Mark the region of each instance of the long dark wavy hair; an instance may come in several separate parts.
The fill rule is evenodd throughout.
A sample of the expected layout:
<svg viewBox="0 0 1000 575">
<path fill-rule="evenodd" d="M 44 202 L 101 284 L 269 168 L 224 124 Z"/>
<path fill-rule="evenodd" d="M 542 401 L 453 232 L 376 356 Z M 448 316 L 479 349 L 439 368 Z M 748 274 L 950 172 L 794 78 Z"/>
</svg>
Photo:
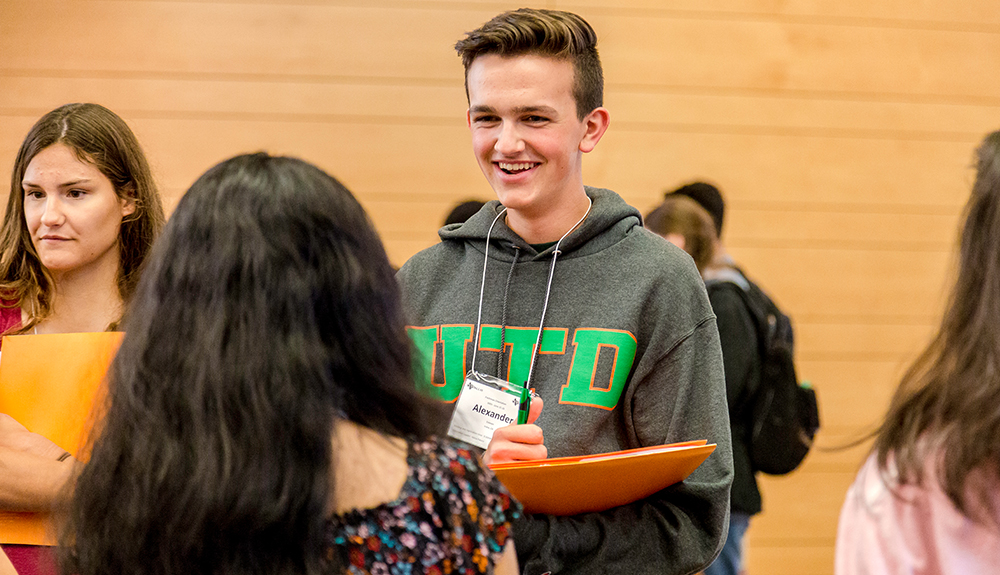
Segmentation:
<svg viewBox="0 0 1000 575">
<path fill-rule="evenodd" d="M 40 261 L 31 240 L 24 214 L 23 177 L 32 159 L 45 148 L 60 143 L 72 149 L 81 161 L 92 164 L 111 182 L 118 198 L 134 201 L 135 211 L 122 221 L 119 231 L 119 262 L 117 280 L 119 295 L 125 303 L 130 299 L 138 281 L 141 267 L 154 241 L 164 224 L 164 214 L 160 198 L 147 160 L 137 139 L 124 120 L 107 108 L 94 103 L 76 103 L 64 105 L 42 116 L 29 131 L 20 148 L 11 175 L 11 184 L 6 211 L 0 230 L 0 292 L 8 307 L 22 307 L 27 313 L 27 319 L 18 331 L 28 331 L 51 312 L 53 280 Z"/>
<path fill-rule="evenodd" d="M 874 450 L 884 474 L 893 459 L 903 483 L 922 483 L 926 457 L 940 455 L 936 478 L 949 498 L 963 514 L 977 519 L 975 502 L 990 502 L 987 490 L 997 488 L 986 483 L 968 481 L 971 472 L 983 472 L 1000 479 L 1000 134 L 999 130 L 988 135 L 977 149 L 977 175 L 964 215 L 964 225 L 961 232 L 958 277 L 937 335 L 903 377 L 886 417 L 875 436 Z"/>
<path fill-rule="evenodd" d="M 78 478 L 62 539 L 64 572 L 81 574 L 312 573 L 331 566 L 322 555 L 324 526 L 332 491 L 334 421 L 342 418 L 393 436 L 420 437 L 439 432 L 440 405 L 417 394 L 412 380 L 410 347 L 394 274 L 378 236 L 361 205 L 339 181 L 304 161 L 261 154 L 239 156 L 215 166 L 197 180 L 179 203 L 156 246 L 123 322 L 126 334 L 109 374 L 109 403 L 89 461 Z"/>
</svg>

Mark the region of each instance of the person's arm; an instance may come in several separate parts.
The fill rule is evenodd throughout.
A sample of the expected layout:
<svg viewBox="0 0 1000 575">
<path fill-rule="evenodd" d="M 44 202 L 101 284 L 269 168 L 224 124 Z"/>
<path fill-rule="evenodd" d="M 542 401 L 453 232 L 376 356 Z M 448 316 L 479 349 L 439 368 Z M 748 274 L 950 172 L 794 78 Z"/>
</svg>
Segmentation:
<svg viewBox="0 0 1000 575">
<path fill-rule="evenodd" d="M 2 548 L 0 548 L 0 575 L 18 575 L 17 572 L 8 557 L 4 552 Z"/>
<path fill-rule="evenodd" d="M 43 511 L 49 509 L 58 497 L 63 487 L 71 476 L 74 461 L 71 457 L 63 461 L 43 457 L 21 451 L 0 447 L 0 509 L 11 511 Z"/>
<path fill-rule="evenodd" d="M 518 575 L 519 571 L 514 543 L 512 540 L 507 543 L 499 560 L 495 563 L 494 570 L 494 575 Z"/>
<path fill-rule="evenodd" d="M 513 525 L 519 560 L 526 575 L 567 572 L 582 574 L 625 573 L 635 574 L 680 575 L 696 572 L 711 562 L 722 546 L 729 509 L 729 490 L 732 479 L 732 452 L 718 335 L 714 321 L 707 320 L 653 365 L 636 374 L 638 387 L 627 405 L 634 432 L 643 446 L 703 438 L 719 445 L 714 453 L 684 481 L 639 501 L 602 512 L 563 517 L 534 514 L 517 521 Z"/>
<path fill-rule="evenodd" d="M 59 447 L 44 437 L 29 431 L 8 415 L 0 413 L 0 509 L 11 511 L 40 511 L 49 509 L 70 477 L 75 460 Z"/>
</svg>

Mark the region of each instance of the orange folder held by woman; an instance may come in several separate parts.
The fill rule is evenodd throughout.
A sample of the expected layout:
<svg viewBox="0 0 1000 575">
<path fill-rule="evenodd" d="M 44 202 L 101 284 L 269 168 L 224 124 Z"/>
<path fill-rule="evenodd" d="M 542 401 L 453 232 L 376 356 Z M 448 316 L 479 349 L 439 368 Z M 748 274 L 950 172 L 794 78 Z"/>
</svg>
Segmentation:
<svg viewBox="0 0 1000 575">
<path fill-rule="evenodd" d="M 102 392 L 105 375 L 121 341 L 122 332 L 102 332 L 4 336 L 0 358 L 0 413 L 8 414 L 31 431 L 47 438 L 77 458 L 86 458 L 82 452 L 93 424 L 91 412 Z M 54 538 L 45 513 L 0 512 L 0 543 L 19 544 L 54 544 Z"/>
</svg>

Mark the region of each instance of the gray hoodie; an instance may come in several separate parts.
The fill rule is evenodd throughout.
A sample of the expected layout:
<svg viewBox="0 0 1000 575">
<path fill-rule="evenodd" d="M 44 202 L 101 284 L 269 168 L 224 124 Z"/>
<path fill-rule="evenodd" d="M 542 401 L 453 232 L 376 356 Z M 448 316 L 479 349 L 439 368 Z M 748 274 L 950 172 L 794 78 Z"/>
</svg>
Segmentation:
<svg viewBox="0 0 1000 575">
<path fill-rule="evenodd" d="M 593 208 L 582 224 L 562 241 L 553 274 L 541 343 L 529 383 L 545 401 L 544 409 L 536 423 L 542 428 L 550 457 L 591 454 L 697 439 L 719 444 L 715 452 L 685 481 L 638 502 L 602 512 L 566 517 L 530 515 L 515 524 L 515 543 L 523 573 L 628 573 L 685 574 L 699 571 L 718 554 L 726 529 L 733 468 L 722 358 L 715 319 L 698 272 L 687 254 L 642 227 L 640 214 L 612 191 L 587 187 Z M 484 292 L 477 370 L 523 384 L 527 378 L 538 333 L 555 245 L 538 252 L 499 220 L 493 228 L 484 283 L 483 272 L 486 233 L 503 206 L 493 200 L 465 223 L 441 228 L 442 242 L 415 255 L 398 271 L 409 321 L 408 330 L 417 351 L 417 384 L 426 392 L 445 401 L 454 401 L 472 361 L 472 343 L 482 285 Z"/>
</svg>

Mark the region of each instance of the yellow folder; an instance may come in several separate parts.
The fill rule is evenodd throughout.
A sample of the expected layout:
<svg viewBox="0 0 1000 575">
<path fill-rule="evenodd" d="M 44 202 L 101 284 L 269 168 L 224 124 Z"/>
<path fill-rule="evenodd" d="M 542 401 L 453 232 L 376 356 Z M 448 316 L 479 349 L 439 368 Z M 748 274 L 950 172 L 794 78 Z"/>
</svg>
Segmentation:
<svg viewBox="0 0 1000 575">
<path fill-rule="evenodd" d="M 0 413 L 8 414 L 31 431 L 44 436 L 76 457 L 85 444 L 92 422 L 91 411 L 103 389 L 104 377 L 121 341 L 122 332 L 104 332 L 8 336 L 4 337 L 0 351 Z M 0 512 L 0 543 L 50 545 L 54 543 L 47 515 L 43 513 Z"/>
</svg>

